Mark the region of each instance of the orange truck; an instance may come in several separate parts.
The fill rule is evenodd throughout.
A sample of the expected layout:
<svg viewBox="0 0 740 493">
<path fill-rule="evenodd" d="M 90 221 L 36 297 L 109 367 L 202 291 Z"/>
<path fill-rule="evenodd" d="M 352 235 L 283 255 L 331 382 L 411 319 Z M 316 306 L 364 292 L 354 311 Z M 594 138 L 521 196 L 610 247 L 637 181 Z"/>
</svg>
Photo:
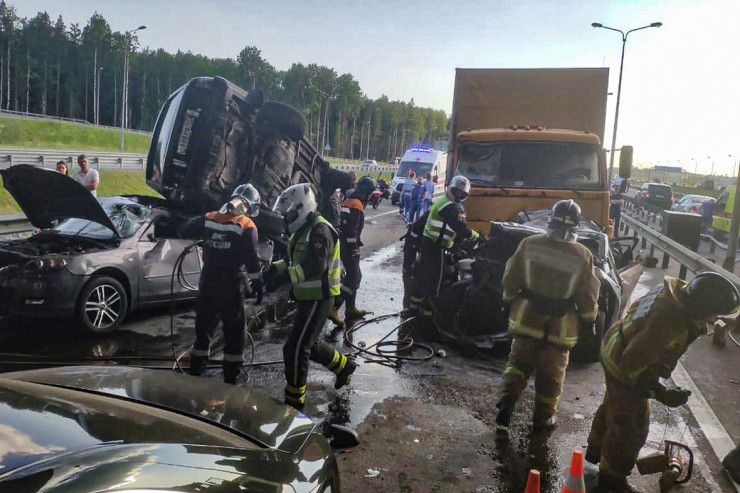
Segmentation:
<svg viewBox="0 0 740 493">
<path fill-rule="evenodd" d="M 471 192 L 466 204 L 468 225 L 485 234 L 490 231 L 490 222 L 514 220 L 519 212 L 548 209 L 559 199 L 573 199 L 581 206 L 584 216 L 599 225 L 610 237 L 614 234 L 609 222 L 609 189 L 606 156 L 603 148 L 609 68 L 550 68 L 544 69 L 457 69 L 450 132 L 447 177 L 462 174 L 471 180 Z M 619 177 L 630 177 L 632 156 L 631 147 L 623 146 L 620 154 Z"/>
</svg>

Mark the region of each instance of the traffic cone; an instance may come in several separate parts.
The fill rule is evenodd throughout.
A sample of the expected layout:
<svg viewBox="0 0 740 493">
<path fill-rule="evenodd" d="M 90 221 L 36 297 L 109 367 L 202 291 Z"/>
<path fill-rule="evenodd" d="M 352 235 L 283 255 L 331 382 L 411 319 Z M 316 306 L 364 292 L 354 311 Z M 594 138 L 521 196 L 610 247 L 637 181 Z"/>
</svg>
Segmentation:
<svg viewBox="0 0 740 493">
<path fill-rule="evenodd" d="M 565 483 L 562 489 L 562 493 L 585 493 L 584 471 L 583 454 L 582 450 L 575 450 L 573 453 L 568 477 L 566 478 Z"/>
<path fill-rule="evenodd" d="M 526 486 L 525 493 L 540 493 L 540 471 L 532 469 L 530 470 Z"/>
</svg>

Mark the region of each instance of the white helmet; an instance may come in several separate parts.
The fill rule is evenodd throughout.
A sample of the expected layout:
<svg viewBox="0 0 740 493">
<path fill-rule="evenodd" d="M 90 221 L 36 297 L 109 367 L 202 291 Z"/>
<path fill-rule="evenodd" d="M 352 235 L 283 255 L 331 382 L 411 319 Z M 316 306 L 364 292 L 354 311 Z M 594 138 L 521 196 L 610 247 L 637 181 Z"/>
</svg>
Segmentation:
<svg viewBox="0 0 740 493">
<path fill-rule="evenodd" d="M 469 180 L 465 176 L 459 175 L 455 175 L 452 179 L 446 193 L 448 198 L 455 202 L 460 202 L 464 201 L 467 197 L 470 191 L 471 186 Z M 465 194 L 461 198 L 458 194 L 457 198 L 453 192 L 453 189 L 459 190 Z"/>
<path fill-rule="evenodd" d="M 289 233 L 294 233 L 302 227 L 306 222 L 309 214 L 317 210 L 317 202 L 315 194 L 310 184 L 306 183 L 302 183 L 290 187 L 283 191 L 278 198 L 272 210 L 282 215 Z"/>
<path fill-rule="evenodd" d="M 252 217 L 258 216 L 259 212 L 259 205 L 261 201 L 260 195 L 256 188 L 250 184 L 241 184 L 233 191 L 230 201 L 223 205 L 219 212 L 223 214 L 230 213 L 236 215 L 242 215 L 247 214 Z"/>
</svg>

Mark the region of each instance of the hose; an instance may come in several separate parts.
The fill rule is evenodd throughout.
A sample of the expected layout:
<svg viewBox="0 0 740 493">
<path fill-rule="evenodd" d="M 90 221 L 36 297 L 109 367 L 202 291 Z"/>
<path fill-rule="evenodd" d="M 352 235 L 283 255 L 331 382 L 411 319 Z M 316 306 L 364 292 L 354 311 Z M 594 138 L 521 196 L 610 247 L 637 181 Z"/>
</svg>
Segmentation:
<svg viewBox="0 0 740 493">
<path fill-rule="evenodd" d="M 415 316 L 403 320 L 381 339 L 370 346 L 366 346 L 362 340 L 356 344 L 351 340 L 354 333 L 364 326 L 382 321 L 400 315 L 400 312 L 384 315 L 364 320 L 345 330 L 345 343 L 356 351 L 353 356 L 362 356 L 366 362 L 375 363 L 387 366 L 394 366 L 400 361 L 426 361 L 433 358 L 435 353 L 434 349 L 427 345 L 415 342 L 411 337 L 397 340 L 386 340 L 406 324 L 415 321 Z M 422 350 L 429 353 L 421 356 L 412 356 L 411 353 L 415 350 Z"/>
<path fill-rule="evenodd" d="M 728 331 L 728 335 L 731 340 L 736 346 L 740 347 L 740 343 L 733 335 L 733 331 L 738 327 L 736 326 L 734 327 Z"/>
</svg>

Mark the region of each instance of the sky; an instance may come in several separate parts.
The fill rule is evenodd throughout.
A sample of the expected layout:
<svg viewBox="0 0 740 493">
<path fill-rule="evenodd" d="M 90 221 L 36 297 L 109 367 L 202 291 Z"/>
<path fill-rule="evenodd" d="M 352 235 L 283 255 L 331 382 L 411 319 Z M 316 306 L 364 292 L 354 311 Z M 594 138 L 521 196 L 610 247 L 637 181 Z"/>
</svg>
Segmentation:
<svg viewBox="0 0 740 493">
<path fill-rule="evenodd" d="M 658 165 L 681 166 L 690 171 L 730 175 L 740 155 L 740 47 L 736 30 L 740 12 L 740 0 L 519 0 L 373 0 L 93 0 L 7 0 L 23 18 L 46 10 L 54 19 L 61 13 L 67 25 L 76 22 L 83 26 L 96 10 L 103 15 L 116 32 L 147 26 L 139 35 L 140 46 L 170 51 L 184 50 L 209 56 L 235 58 L 244 45 L 258 46 L 264 58 L 278 69 L 285 70 L 295 63 L 315 63 L 353 74 L 368 97 L 409 101 L 412 97 L 416 105 L 451 111 L 455 68 L 610 67 L 610 76 L 605 148 L 610 148 L 622 45 L 620 33 L 590 27 L 593 21 L 625 31 L 659 21 L 664 26 L 633 32 L 627 39 L 616 145 L 633 145 L 636 164 L 643 166 Z"/>
</svg>

